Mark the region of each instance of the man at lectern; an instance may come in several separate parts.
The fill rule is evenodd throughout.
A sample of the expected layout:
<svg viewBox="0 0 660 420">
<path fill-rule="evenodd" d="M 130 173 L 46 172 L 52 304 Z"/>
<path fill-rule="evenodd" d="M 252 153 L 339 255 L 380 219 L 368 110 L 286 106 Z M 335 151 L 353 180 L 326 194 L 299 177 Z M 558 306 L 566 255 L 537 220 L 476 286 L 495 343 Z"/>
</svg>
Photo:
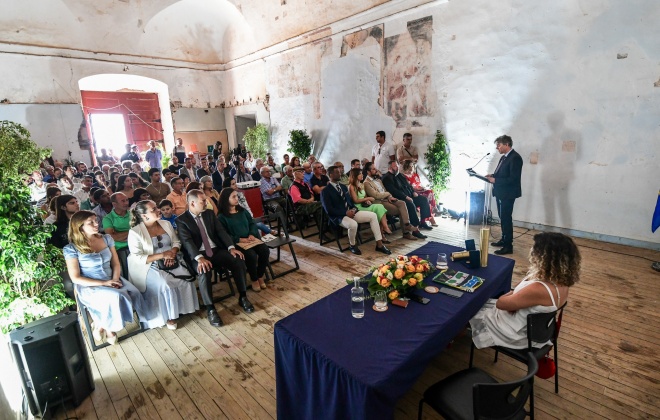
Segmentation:
<svg viewBox="0 0 660 420">
<path fill-rule="evenodd" d="M 498 213 L 501 221 L 502 237 L 500 241 L 491 243 L 492 246 L 501 247 L 501 249 L 494 251 L 497 255 L 513 254 L 513 231 L 512 216 L 515 199 L 521 196 L 521 176 L 523 161 L 521 157 L 512 147 L 512 140 L 510 136 L 506 135 L 502 135 L 495 140 L 496 148 L 502 156 L 493 174 L 485 176 L 493 186 L 493 194 L 496 199 Z"/>
</svg>

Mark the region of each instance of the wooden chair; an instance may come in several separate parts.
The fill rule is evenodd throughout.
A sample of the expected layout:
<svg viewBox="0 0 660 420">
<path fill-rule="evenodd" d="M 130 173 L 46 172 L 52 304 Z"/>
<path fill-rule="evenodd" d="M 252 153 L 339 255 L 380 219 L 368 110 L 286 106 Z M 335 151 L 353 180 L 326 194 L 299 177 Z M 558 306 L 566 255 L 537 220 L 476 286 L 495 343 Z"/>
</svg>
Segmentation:
<svg viewBox="0 0 660 420">
<path fill-rule="evenodd" d="M 533 354 L 527 352 L 526 359 L 528 368 L 527 373 L 523 378 L 515 381 L 501 383 L 479 368 L 471 368 L 456 373 L 429 387 L 424 393 L 419 403 L 418 420 L 422 420 L 422 411 L 425 402 L 446 419 L 453 420 L 491 419 L 514 420 L 524 419 L 528 414 L 524 407 L 527 400 L 533 393 L 533 386 L 534 376 L 538 369 L 538 362 Z"/>
<path fill-rule="evenodd" d="M 555 375 L 555 393 L 558 393 L 558 358 L 557 341 L 564 309 L 567 303 L 566 301 L 556 312 L 529 314 L 527 317 L 527 329 L 528 349 L 515 349 L 498 346 L 493 347 L 495 350 L 495 355 L 494 362 L 496 363 L 500 352 L 521 362 L 526 362 L 528 353 L 532 353 L 537 360 L 541 360 L 554 348 Z M 530 418 L 534 419 L 534 396 L 533 389 L 530 398 Z M 551 343 L 540 348 L 536 348 L 532 346 L 532 342 L 543 343 L 551 340 Z M 469 366 L 472 367 L 475 346 L 472 341 L 470 356 Z"/>
</svg>

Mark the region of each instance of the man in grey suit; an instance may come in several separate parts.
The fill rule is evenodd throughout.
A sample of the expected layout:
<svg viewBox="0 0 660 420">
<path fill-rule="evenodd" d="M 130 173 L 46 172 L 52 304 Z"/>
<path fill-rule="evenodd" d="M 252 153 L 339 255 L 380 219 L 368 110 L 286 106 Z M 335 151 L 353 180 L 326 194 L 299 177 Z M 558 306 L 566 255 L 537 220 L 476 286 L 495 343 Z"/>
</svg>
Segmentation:
<svg viewBox="0 0 660 420">
<path fill-rule="evenodd" d="M 246 313 L 254 312 L 254 308 L 246 296 L 246 268 L 243 254 L 236 249 L 233 241 L 212 211 L 206 209 L 207 199 L 203 191 L 194 189 L 187 193 L 188 210 L 177 217 L 177 228 L 184 252 L 191 267 L 197 273 L 199 286 L 203 302 L 206 307 L 208 320 L 214 326 L 221 326 L 222 322 L 213 304 L 211 281 L 211 270 L 223 267 L 228 269 L 232 272 L 239 294 L 239 304 Z"/>
</svg>

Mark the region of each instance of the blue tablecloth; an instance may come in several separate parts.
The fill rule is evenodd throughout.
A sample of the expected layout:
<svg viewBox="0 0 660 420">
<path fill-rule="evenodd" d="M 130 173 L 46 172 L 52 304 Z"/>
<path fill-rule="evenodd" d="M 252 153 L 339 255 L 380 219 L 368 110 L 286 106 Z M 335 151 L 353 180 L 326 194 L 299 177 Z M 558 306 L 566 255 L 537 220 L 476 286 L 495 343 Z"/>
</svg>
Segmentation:
<svg viewBox="0 0 660 420">
<path fill-rule="evenodd" d="M 449 261 L 450 268 L 474 274 L 486 280 L 474 293 L 466 293 L 458 299 L 441 294 L 429 294 L 422 290 L 416 292 L 432 301 L 426 306 L 412 301 L 405 309 L 389 305 L 388 311 L 379 314 L 371 308 L 373 301 L 367 301 L 364 319 L 354 319 L 351 314 L 350 286 L 345 287 L 275 323 L 275 350 L 277 410 L 279 419 L 373 419 L 382 420 L 392 418 L 397 400 L 409 390 L 431 360 L 446 348 L 448 344 L 464 327 L 489 298 L 498 296 L 510 290 L 514 260 L 490 255 L 487 268 L 468 269 L 462 263 Z M 430 256 L 433 263 L 436 253 L 444 252 L 449 256 L 460 248 L 435 242 L 430 242 L 408 255 Z M 426 285 L 437 285 L 426 279 Z"/>
</svg>

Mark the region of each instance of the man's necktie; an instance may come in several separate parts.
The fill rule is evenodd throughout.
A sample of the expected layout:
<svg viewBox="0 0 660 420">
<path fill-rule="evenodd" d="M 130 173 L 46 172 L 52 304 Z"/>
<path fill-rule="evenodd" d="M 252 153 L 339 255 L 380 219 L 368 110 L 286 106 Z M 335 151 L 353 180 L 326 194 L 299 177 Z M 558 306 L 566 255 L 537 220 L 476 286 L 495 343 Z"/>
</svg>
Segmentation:
<svg viewBox="0 0 660 420">
<path fill-rule="evenodd" d="M 341 188 L 339 184 L 335 184 L 335 186 L 338 192 L 342 198 L 342 200 L 346 209 L 348 209 L 347 201 L 346 200 L 344 196 L 343 190 Z"/>
<path fill-rule="evenodd" d="M 496 168 L 494 172 L 495 173 L 497 173 L 502 163 L 506 157 L 506 155 L 503 155 L 500 159 Z"/>
<path fill-rule="evenodd" d="M 213 255 L 209 239 L 201 219 L 201 215 L 197 217 L 195 217 L 195 219 L 198 227 L 202 238 L 203 244 L 205 248 L 205 252 L 206 256 L 210 258 Z"/>
</svg>

